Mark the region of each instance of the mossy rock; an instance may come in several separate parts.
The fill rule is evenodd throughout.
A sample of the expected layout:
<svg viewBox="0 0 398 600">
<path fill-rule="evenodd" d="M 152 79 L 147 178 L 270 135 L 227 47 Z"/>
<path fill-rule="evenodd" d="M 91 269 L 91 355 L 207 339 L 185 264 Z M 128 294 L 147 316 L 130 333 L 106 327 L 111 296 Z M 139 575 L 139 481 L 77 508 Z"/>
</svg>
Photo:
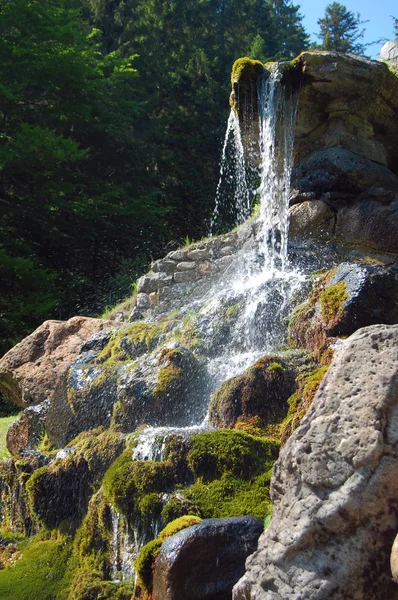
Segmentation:
<svg viewBox="0 0 398 600">
<path fill-rule="evenodd" d="M 169 537 L 186 528 L 201 522 L 199 517 L 192 515 L 185 515 L 168 524 L 160 533 L 158 537 L 147 544 L 142 548 L 135 563 L 135 568 L 138 579 L 138 585 L 148 594 L 152 594 L 153 567 L 155 560 L 159 553 L 163 542 Z"/>
<path fill-rule="evenodd" d="M 36 470 L 26 483 L 26 488 L 30 501 L 32 510 L 42 524 L 49 529 L 60 527 L 63 522 L 68 529 L 74 530 L 86 512 L 90 493 L 89 482 L 89 470 L 87 461 L 83 458 L 76 460 L 72 455 L 63 460 L 58 458 L 54 463 Z"/>
<path fill-rule="evenodd" d="M 285 361 L 278 356 L 266 356 L 258 361 L 241 375 L 232 378 L 223 383 L 214 394 L 211 401 L 209 412 L 210 423 L 219 428 L 233 427 L 240 417 L 258 417 L 264 427 L 270 423 L 277 422 L 283 418 L 287 410 L 287 400 L 294 390 L 294 374 Z"/>
</svg>

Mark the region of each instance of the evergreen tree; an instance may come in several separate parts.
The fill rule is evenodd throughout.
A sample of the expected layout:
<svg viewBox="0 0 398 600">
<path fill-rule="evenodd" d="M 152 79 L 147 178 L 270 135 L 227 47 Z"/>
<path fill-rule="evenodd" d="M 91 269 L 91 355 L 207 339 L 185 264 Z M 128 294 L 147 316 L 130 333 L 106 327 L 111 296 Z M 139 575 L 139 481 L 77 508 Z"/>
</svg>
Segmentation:
<svg viewBox="0 0 398 600">
<path fill-rule="evenodd" d="M 360 14 L 355 15 L 353 12 L 347 10 L 345 6 L 336 2 L 334 2 L 326 7 L 324 17 L 318 20 L 321 32 L 318 36 L 321 40 L 321 49 L 326 50 L 332 50 L 345 53 L 351 53 L 361 55 L 365 52 L 365 45 L 360 43 L 364 34 L 364 29 L 359 28 L 364 22 L 360 20 Z"/>
<path fill-rule="evenodd" d="M 394 32 L 395 40 L 398 41 L 398 18 L 396 17 L 392 17 L 394 25 Z"/>
<path fill-rule="evenodd" d="M 12 339 L 27 332 L 25 328 L 37 325 L 44 315 L 40 307 L 47 306 L 47 317 L 58 299 L 61 303 L 55 314 L 65 317 L 80 309 L 87 313 L 97 310 L 102 286 L 117 269 L 124 255 L 148 256 L 148 247 L 163 237 L 161 218 L 167 209 L 161 202 L 143 129 L 143 104 L 137 100 L 135 85 L 137 76 L 130 57 L 121 58 L 115 51 L 104 56 L 99 51 L 96 32 L 86 27 L 80 17 L 80 6 L 78 0 L 10 0 L 3 4 L 0 16 L 0 233 L 4 251 L 0 255 L 0 271 L 7 272 L 7 288 L 1 290 L 3 299 L 9 296 L 7 289 L 27 289 L 36 279 L 37 291 L 42 287 L 43 278 L 50 278 L 53 297 L 41 302 L 39 293 L 31 295 L 31 319 L 22 318 L 19 329 L 16 323 L 17 306 L 2 307 L 2 321 L 12 329 Z M 18 292 L 16 302 L 22 301 Z"/>
</svg>

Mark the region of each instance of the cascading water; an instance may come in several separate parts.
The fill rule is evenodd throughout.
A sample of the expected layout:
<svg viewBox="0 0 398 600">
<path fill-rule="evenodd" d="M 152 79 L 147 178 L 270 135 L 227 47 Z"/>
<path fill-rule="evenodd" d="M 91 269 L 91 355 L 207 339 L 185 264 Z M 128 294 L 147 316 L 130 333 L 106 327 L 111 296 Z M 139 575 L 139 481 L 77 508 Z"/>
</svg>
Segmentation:
<svg viewBox="0 0 398 600">
<path fill-rule="evenodd" d="M 233 197 L 232 204 L 234 208 L 236 223 L 242 223 L 250 214 L 251 196 L 247 181 L 244 151 L 238 116 L 232 108 L 228 120 L 220 165 L 220 176 L 216 192 L 215 207 L 211 221 L 210 229 L 210 233 L 213 234 L 219 217 L 220 208 L 224 201 L 225 188 L 227 187 L 233 190 Z"/>
<path fill-rule="evenodd" d="M 259 185 L 256 190 L 260 205 L 259 216 L 255 222 L 256 238 L 250 248 L 245 247 L 236 255 L 234 263 L 207 295 L 189 306 L 197 311 L 197 326 L 209 347 L 207 369 L 209 382 L 203 399 L 204 417 L 210 401 L 209 395 L 225 380 L 240 373 L 262 356 L 274 352 L 277 344 L 284 341 L 285 329 L 283 322 L 289 311 L 289 300 L 305 278 L 289 266 L 287 256 L 288 222 L 288 207 L 297 97 L 281 85 L 281 75 L 276 65 L 268 76 L 260 77 L 258 84 L 258 120 L 259 139 L 257 152 Z M 245 153 L 237 111 L 232 110 L 229 117 L 221 164 L 220 180 L 217 188 L 216 203 L 212 224 L 214 228 L 220 209 L 225 178 L 236 186 L 233 195 L 238 223 L 248 217 L 253 193 L 247 183 Z M 202 423 L 188 423 L 186 428 L 166 427 L 147 427 L 140 434 L 132 456 L 133 460 L 164 460 L 165 441 L 172 433 L 187 438 L 209 426 L 206 417 Z M 226 309 L 237 312 L 238 316 L 226 337 L 220 336 L 218 314 Z M 120 522 L 116 520 L 114 526 L 114 551 L 115 555 L 114 578 L 120 577 Z M 138 545 L 148 541 L 148 532 L 137 534 L 138 526 L 134 536 Z M 149 535 L 155 535 L 160 523 L 153 523 Z M 248 153 L 253 157 L 255 153 L 252 146 Z"/>
</svg>

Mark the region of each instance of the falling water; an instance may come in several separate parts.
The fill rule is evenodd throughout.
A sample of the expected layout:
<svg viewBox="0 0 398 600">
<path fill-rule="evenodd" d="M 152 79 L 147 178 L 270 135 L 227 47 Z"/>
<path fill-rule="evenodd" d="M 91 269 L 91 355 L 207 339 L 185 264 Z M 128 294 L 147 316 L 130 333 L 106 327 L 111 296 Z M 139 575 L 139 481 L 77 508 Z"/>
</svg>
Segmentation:
<svg viewBox="0 0 398 600">
<path fill-rule="evenodd" d="M 272 269 L 277 268 L 284 271 L 287 264 L 287 252 L 289 217 L 289 198 L 294 138 L 294 127 L 297 109 L 298 93 L 294 93 L 280 84 L 282 75 L 276 63 L 272 68 L 269 77 L 260 77 L 258 85 L 259 124 L 260 170 L 261 183 L 258 190 L 260 201 L 260 218 L 262 225 L 260 240 L 260 252 L 264 256 L 265 266 Z"/>
<path fill-rule="evenodd" d="M 234 208 L 236 224 L 240 224 L 249 216 L 251 204 L 251 193 L 247 182 L 245 158 L 238 116 L 234 109 L 231 109 L 227 125 L 226 135 L 224 141 L 220 166 L 220 175 L 216 192 L 215 207 L 211 221 L 210 228 L 211 235 L 213 234 L 220 214 L 220 206 L 225 203 L 225 191 L 226 187 L 233 190 L 233 198 L 231 203 Z"/>
<path fill-rule="evenodd" d="M 256 223 L 257 237 L 251 249 L 243 248 L 236 256 L 234 262 L 208 294 L 181 310 L 195 309 L 197 316 L 197 327 L 209 348 L 207 366 L 208 377 L 207 394 L 202 403 L 206 412 L 209 402 L 209 395 L 225 380 L 240 373 L 266 354 L 273 353 L 277 344 L 284 341 L 286 319 L 290 310 L 290 298 L 301 286 L 304 276 L 290 266 L 287 259 L 288 207 L 297 98 L 280 85 L 281 75 L 276 65 L 267 77 L 260 78 L 258 84 L 258 120 L 259 140 L 257 149 L 258 177 L 256 192 L 260 202 L 260 213 Z M 248 217 L 253 193 L 247 182 L 247 169 L 238 113 L 232 110 L 228 122 L 221 163 L 221 171 L 216 196 L 216 206 L 211 226 L 213 231 L 219 216 L 225 182 L 235 186 L 233 196 L 238 223 Z M 147 427 L 140 433 L 131 460 L 165 460 L 164 452 L 168 435 L 175 434 L 187 438 L 209 426 L 206 418 L 202 423 L 187 423 L 187 427 Z M 114 559 L 113 577 L 117 580 L 123 572 L 123 548 L 120 520 L 115 515 L 113 539 Z M 240 317 L 230 326 L 228 336 L 219 339 L 217 329 L 220 324 L 218 317 L 227 307 L 236 306 Z M 147 531 L 143 537 L 138 525 L 133 534 L 136 548 L 148 541 Z M 245 141 L 252 139 L 251 125 L 245 124 Z M 152 537 L 156 536 L 160 525 L 159 521 L 150 525 Z M 252 146 L 247 156 L 253 159 L 255 153 Z M 125 540 L 130 540 L 128 532 L 124 532 Z M 127 569 L 122 577 L 132 575 Z"/>
</svg>

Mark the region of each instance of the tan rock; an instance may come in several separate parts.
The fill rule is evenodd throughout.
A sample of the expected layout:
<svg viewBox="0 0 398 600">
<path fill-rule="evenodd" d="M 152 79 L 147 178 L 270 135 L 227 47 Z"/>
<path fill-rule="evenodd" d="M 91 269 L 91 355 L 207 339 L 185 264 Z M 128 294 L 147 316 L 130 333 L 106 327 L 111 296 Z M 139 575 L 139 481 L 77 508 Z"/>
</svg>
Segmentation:
<svg viewBox="0 0 398 600">
<path fill-rule="evenodd" d="M 117 325 L 112 321 L 78 316 L 65 321 L 58 321 L 52 320 L 46 321 L 37 329 L 8 352 L 0 361 L 0 390 L 9 401 L 18 406 L 25 407 L 38 404 L 51 397 L 59 378 L 72 363 L 78 354 L 83 343 L 94 334 L 106 328 Z"/>
<path fill-rule="evenodd" d="M 274 468 L 271 489 L 274 511 L 270 527 L 260 537 L 258 551 L 248 559 L 246 574 L 234 588 L 233 600 L 398 600 L 398 587 L 391 579 L 389 564 L 391 547 L 398 528 L 398 326 L 376 325 L 359 330 L 347 340 L 336 355 L 307 415 L 284 447 Z"/>
<path fill-rule="evenodd" d="M 398 534 L 396 537 L 392 548 L 390 560 L 391 572 L 394 580 L 398 583 Z"/>
</svg>

